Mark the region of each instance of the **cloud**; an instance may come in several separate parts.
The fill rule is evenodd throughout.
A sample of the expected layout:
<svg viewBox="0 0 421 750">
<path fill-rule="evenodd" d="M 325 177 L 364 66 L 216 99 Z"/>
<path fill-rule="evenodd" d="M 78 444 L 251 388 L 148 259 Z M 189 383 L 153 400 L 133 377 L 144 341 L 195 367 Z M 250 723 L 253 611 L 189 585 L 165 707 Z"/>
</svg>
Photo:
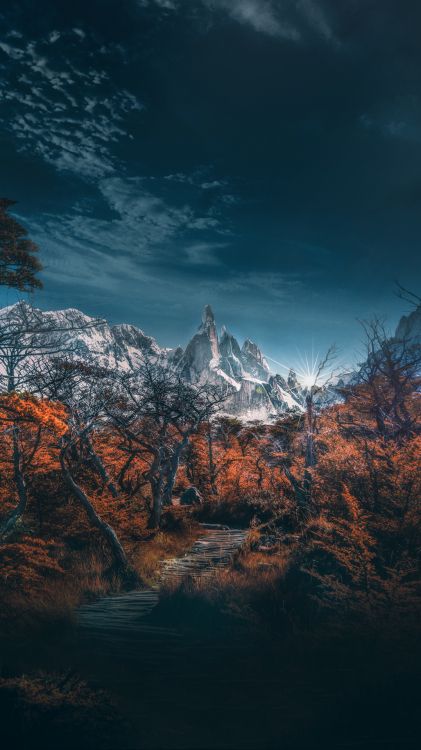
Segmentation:
<svg viewBox="0 0 421 750">
<path fill-rule="evenodd" d="M 201 184 L 201 188 L 205 190 L 212 190 L 221 188 L 225 186 L 227 182 L 220 180 L 211 180 L 213 181 L 204 182 Z"/>
<path fill-rule="evenodd" d="M 328 41 L 336 41 L 334 35 L 333 31 L 325 14 L 319 3 L 316 3 L 315 0 L 297 0 L 297 8 L 309 25 L 312 28 Z"/>
<path fill-rule="evenodd" d="M 147 269 L 153 267 L 165 268 L 166 263 L 174 264 L 174 247 L 179 251 L 181 264 L 191 266 L 215 266 L 220 262 L 214 252 L 225 247 L 227 243 L 197 240 L 204 233 L 223 231 L 215 217 L 196 211 L 190 205 L 176 206 L 145 189 L 145 179 L 112 176 L 100 179 L 97 186 L 111 214 L 103 218 L 86 215 L 83 206 L 75 206 L 72 211 L 58 216 L 49 214 L 38 217 L 30 222 L 31 234 L 43 249 L 46 277 L 57 282 L 70 283 L 80 279 L 81 284 L 95 287 L 98 283 L 103 288 L 114 288 L 116 275 L 118 279 L 130 280 L 143 278 Z M 101 280 L 95 276 L 95 268 L 100 269 Z M 60 246 L 59 258 L 54 250 Z"/>
<path fill-rule="evenodd" d="M 281 13 L 277 12 L 276 5 L 268 0 L 202 0 L 211 10 L 224 10 L 234 21 L 251 26 L 255 31 L 264 33 L 268 35 L 296 41 L 301 37 L 300 32 L 283 17 Z"/>
<path fill-rule="evenodd" d="M 92 67 L 89 47 L 81 53 L 80 48 L 86 34 L 79 28 L 67 33 L 52 30 L 45 39 L 26 41 L 20 38 L 12 44 L 0 41 L 0 50 L 8 60 L 8 79 L 0 80 L 0 104 L 4 111 L 3 121 L 15 136 L 21 150 L 36 154 L 60 171 L 71 172 L 86 180 L 95 180 L 115 172 L 116 162 L 111 147 L 128 134 L 123 123 L 129 112 L 142 109 L 142 104 L 133 93 L 115 86 L 106 71 Z"/>
<path fill-rule="evenodd" d="M 417 143 L 421 142 L 421 100 L 418 96 L 413 95 L 405 97 L 400 96 L 387 103 L 387 106 L 382 106 L 374 108 L 372 112 L 362 114 L 359 118 L 359 125 L 366 130 L 378 133 L 384 137 L 408 142 Z"/>
<path fill-rule="evenodd" d="M 221 266 L 222 264 L 220 258 L 216 255 L 216 251 L 223 249 L 228 245 L 225 243 L 213 243 L 199 242 L 201 243 L 196 243 L 185 248 L 185 254 L 187 263 L 191 266 Z"/>
<path fill-rule="evenodd" d="M 309 29 L 327 41 L 336 42 L 332 28 L 319 0 L 195 0 L 190 6 L 204 7 L 211 16 L 218 14 L 224 14 L 234 21 L 242 25 L 251 27 L 255 31 L 276 38 L 297 42 L 301 41 Z M 186 5 L 180 0 L 137 0 L 138 6 L 142 8 L 154 6 L 167 11 L 185 11 Z"/>
</svg>

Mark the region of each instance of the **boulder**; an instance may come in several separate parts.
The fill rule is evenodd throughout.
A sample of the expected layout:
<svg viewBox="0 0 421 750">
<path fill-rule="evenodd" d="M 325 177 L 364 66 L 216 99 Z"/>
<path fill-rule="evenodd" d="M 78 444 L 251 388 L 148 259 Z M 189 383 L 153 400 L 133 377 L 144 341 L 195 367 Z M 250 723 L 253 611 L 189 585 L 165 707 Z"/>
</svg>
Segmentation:
<svg viewBox="0 0 421 750">
<path fill-rule="evenodd" d="M 203 503 L 203 500 L 198 490 L 193 485 L 184 491 L 180 498 L 180 505 L 184 506 L 199 505 Z"/>
</svg>

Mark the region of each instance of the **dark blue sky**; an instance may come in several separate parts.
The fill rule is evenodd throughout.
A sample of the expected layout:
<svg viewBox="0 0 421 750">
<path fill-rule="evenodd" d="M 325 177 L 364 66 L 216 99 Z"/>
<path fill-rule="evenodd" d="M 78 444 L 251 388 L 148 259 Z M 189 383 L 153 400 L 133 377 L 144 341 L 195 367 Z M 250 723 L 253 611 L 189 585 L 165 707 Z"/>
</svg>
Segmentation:
<svg viewBox="0 0 421 750">
<path fill-rule="evenodd" d="M 240 337 L 253 337 L 272 358 L 294 363 L 298 351 L 321 350 L 335 341 L 347 360 L 362 339 L 357 319 L 384 312 L 392 327 L 406 307 L 394 295 L 394 279 L 420 292 L 421 168 L 421 7 L 416 0 L 128 0 L 20 1 L 1 13 L 0 68 L 0 194 L 19 200 L 17 212 L 40 245 L 45 288 L 33 300 L 42 308 L 79 307 L 88 313 L 137 324 L 165 345 L 184 344 L 196 327 L 203 304 L 211 303 L 218 319 Z M 12 301 L 14 293 L 2 291 L 1 302 Z"/>
</svg>

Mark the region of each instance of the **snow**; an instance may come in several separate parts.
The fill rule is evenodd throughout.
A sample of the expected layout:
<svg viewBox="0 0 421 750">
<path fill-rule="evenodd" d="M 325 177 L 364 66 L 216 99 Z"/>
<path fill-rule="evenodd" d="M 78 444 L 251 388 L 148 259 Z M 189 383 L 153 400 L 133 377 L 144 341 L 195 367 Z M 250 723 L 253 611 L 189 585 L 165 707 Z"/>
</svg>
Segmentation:
<svg viewBox="0 0 421 750">
<path fill-rule="evenodd" d="M 280 386 L 277 387 L 282 398 L 289 407 L 294 409 L 297 408 L 303 413 L 305 412 L 305 408 L 289 393 Z"/>
<path fill-rule="evenodd" d="M 214 370 L 216 373 L 232 386 L 234 387 L 237 392 L 241 390 L 241 384 L 236 381 L 228 375 L 222 370 L 222 369 L 218 368 Z"/>
</svg>

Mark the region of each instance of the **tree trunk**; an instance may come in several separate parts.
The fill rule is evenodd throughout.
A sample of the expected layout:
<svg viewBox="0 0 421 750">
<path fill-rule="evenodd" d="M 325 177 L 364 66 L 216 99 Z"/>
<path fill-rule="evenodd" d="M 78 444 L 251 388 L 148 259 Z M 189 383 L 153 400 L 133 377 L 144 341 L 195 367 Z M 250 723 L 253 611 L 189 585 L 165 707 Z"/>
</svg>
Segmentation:
<svg viewBox="0 0 421 750">
<path fill-rule="evenodd" d="M 155 453 L 154 460 L 147 477 L 151 487 L 152 497 L 152 509 L 148 524 L 148 528 L 153 529 L 159 528 L 161 521 L 163 502 L 164 464 L 164 450 L 162 444 Z"/>
<path fill-rule="evenodd" d="M 84 441 L 88 449 L 91 458 L 95 468 L 100 476 L 103 482 L 110 491 L 113 497 L 117 498 L 119 493 L 100 457 L 96 452 L 92 443 L 89 437 L 87 436 Z"/>
<path fill-rule="evenodd" d="M 313 404 L 313 399 L 312 395 L 308 395 L 306 399 L 307 417 L 307 428 L 306 445 L 305 466 L 309 468 L 313 467 L 316 463 L 315 459 L 314 448 L 314 427 Z"/>
<path fill-rule="evenodd" d="M 92 525 L 100 531 L 103 537 L 107 542 L 112 554 L 114 560 L 111 570 L 122 576 L 126 582 L 134 584 L 138 582 L 138 576 L 129 563 L 120 541 L 111 526 L 101 519 L 86 494 L 73 478 L 66 462 L 67 445 L 60 451 L 60 463 L 64 479 L 75 497 L 83 507 Z"/>
<path fill-rule="evenodd" d="M 210 489 L 212 495 L 217 496 L 218 494 L 216 483 L 216 467 L 214 462 L 213 449 L 213 442 L 210 424 L 209 426 L 207 438 L 208 448 L 209 479 Z"/>
<path fill-rule="evenodd" d="M 184 448 L 188 445 L 189 439 L 189 435 L 185 435 L 175 449 L 174 454 L 171 459 L 165 488 L 163 501 L 165 505 L 171 505 L 174 486 L 179 466 L 181 455 Z"/>
<path fill-rule="evenodd" d="M 28 497 L 25 477 L 22 468 L 22 458 L 19 443 L 19 428 L 17 424 L 14 424 L 12 431 L 13 455 L 13 467 L 14 479 L 17 490 L 18 498 L 18 503 L 14 509 L 7 518 L 0 531 L 0 539 L 5 540 L 13 531 L 16 525 L 23 515 L 26 509 Z"/>
<path fill-rule="evenodd" d="M 160 527 L 162 512 L 163 502 L 163 498 L 162 493 L 158 485 L 153 489 L 152 496 L 152 508 L 151 513 L 148 524 L 148 528 L 153 529 L 157 529 Z"/>
<path fill-rule="evenodd" d="M 125 476 L 128 470 L 136 455 L 136 453 L 134 452 L 129 455 L 129 456 L 119 472 L 117 479 L 118 484 L 122 491 L 127 491 L 128 489 L 127 485 L 125 482 Z"/>
</svg>

